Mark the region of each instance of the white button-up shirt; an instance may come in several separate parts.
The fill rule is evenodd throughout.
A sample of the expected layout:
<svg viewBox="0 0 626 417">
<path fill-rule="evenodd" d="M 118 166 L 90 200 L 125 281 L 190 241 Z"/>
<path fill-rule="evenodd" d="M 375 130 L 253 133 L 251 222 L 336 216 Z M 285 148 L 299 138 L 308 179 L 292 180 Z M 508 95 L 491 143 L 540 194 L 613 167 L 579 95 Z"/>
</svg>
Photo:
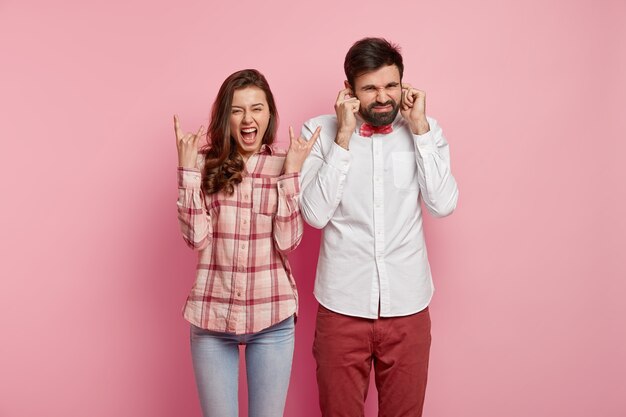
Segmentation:
<svg viewBox="0 0 626 417">
<path fill-rule="evenodd" d="M 321 133 L 302 169 L 301 211 L 305 220 L 315 228 L 324 228 L 314 290 L 317 300 L 328 309 L 347 315 L 369 318 L 401 316 L 419 312 L 428 305 L 433 293 L 433 285 L 422 228 L 421 200 L 434 216 L 441 217 L 452 213 L 457 204 L 458 190 L 450 169 L 449 147 L 437 122 L 429 117 L 430 131 L 423 135 L 413 135 L 399 113 L 391 133 L 363 137 L 358 134 L 360 121 L 349 143 L 349 151 L 334 143 L 337 127 L 336 115 L 325 115 L 306 121 L 301 133 L 308 139 L 318 126 L 322 126 Z"/>
</svg>

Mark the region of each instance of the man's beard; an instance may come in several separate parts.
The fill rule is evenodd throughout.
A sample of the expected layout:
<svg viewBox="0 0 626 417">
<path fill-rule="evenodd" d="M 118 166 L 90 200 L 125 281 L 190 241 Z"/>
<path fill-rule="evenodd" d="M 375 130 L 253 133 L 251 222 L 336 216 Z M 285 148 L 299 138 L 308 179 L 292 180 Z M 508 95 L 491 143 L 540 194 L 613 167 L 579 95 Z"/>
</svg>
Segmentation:
<svg viewBox="0 0 626 417">
<path fill-rule="evenodd" d="M 399 110 L 399 106 L 391 99 L 384 103 L 375 102 L 369 105 L 367 109 L 361 109 L 359 113 L 366 122 L 373 126 L 382 126 L 390 124 L 394 121 L 396 117 Z M 388 112 L 374 112 L 371 110 L 375 107 L 383 107 L 388 105 L 392 105 L 392 110 Z"/>
</svg>

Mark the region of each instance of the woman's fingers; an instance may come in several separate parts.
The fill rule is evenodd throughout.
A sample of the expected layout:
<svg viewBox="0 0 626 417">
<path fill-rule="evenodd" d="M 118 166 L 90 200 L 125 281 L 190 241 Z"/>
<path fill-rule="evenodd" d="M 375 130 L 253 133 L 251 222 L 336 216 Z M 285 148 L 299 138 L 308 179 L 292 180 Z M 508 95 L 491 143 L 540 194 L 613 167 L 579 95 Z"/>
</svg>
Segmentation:
<svg viewBox="0 0 626 417">
<path fill-rule="evenodd" d="M 178 144 L 185 143 L 191 143 L 196 144 L 200 138 L 206 134 L 206 132 L 202 124 L 196 133 L 197 134 L 187 133 L 183 132 L 180 127 L 180 123 L 177 115 L 175 114 L 173 118 L 174 120 L 174 128 L 175 132 L 176 140 Z"/>
<path fill-rule="evenodd" d="M 204 127 L 205 126 L 201 125 L 198 131 L 194 137 L 193 139 L 194 143 L 197 143 L 200 137 L 202 137 L 204 134 Z"/>
<path fill-rule="evenodd" d="M 177 116 L 175 113 L 174 118 L 174 128 L 177 141 L 178 140 L 180 140 L 182 136 L 182 131 L 181 133 L 179 121 Z"/>
<path fill-rule="evenodd" d="M 293 144 L 295 140 L 294 136 L 294 132 L 292 126 L 289 126 L 289 131 L 290 143 Z"/>
<path fill-rule="evenodd" d="M 321 126 L 318 126 L 310 139 L 307 143 L 307 147 L 309 148 L 309 151 L 313 146 L 320 135 L 321 130 Z"/>
</svg>

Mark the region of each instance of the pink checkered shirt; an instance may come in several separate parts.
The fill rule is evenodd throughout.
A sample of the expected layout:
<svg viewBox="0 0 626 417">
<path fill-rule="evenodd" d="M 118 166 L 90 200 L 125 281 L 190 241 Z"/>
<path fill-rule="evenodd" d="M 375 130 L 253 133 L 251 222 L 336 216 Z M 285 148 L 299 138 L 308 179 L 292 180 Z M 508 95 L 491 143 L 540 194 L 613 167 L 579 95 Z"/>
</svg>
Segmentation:
<svg viewBox="0 0 626 417">
<path fill-rule="evenodd" d="M 259 152 L 251 156 L 247 162 L 243 181 L 235 187 L 233 196 L 221 192 L 207 196 L 201 190 L 201 171 L 196 169 L 178 168 L 179 197 L 177 202 L 179 223 L 185 241 L 191 248 L 199 250 L 196 278 L 183 310 L 184 318 L 196 326 L 210 330 L 240 334 L 257 332 L 281 321 L 296 313 L 298 308 L 298 297 L 295 283 L 286 255 L 297 247 L 302 237 L 303 227 L 299 204 L 299 174 L 281 175 L 286 153 L 264 145 Z"/>
</svg>

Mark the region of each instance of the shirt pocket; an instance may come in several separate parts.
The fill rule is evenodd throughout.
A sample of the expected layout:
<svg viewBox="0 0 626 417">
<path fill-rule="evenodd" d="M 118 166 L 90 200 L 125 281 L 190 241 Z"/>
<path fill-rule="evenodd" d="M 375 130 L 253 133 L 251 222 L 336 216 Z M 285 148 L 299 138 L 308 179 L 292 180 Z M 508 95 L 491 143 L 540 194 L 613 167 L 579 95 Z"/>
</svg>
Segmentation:
<svg viewBox="0 0 626 417">
<path fill-rule="evenodd" d="M 253 185 L 253 191 L 252 212 L 257 214 L 272 215 L 276 214 L 277 208 L 278 197 L 277 182 L 278 178 L 255 178 Z"/>
<path fill-rule="evenodd" d="M 417 179 L 417 166 L 414 152 L 393 152 L 392 154 L 393 174 L 394 184 L 397 188 L 402 189 L 412 188 Z"/>
</svg>

